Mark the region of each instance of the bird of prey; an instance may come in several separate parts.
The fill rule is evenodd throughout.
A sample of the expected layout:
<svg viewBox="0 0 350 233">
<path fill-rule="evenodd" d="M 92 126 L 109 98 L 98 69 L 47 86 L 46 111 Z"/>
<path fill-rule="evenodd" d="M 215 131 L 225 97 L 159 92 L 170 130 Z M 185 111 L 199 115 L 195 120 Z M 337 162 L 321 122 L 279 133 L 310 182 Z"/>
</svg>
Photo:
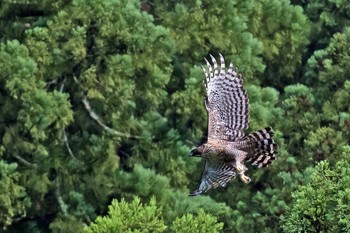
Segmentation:
<svg viewBox="0 0 350 233">
<path fill-rule="evenodd" d="M 204 84 L 206 91 L 205 104 L 208 114 L 208 133 L 207 142 L 192 150 L 190 156 L 200 157 L 205 160 L 204 170 L 202 174 L 201 181 L 198 189 L 190 194 L 190 196 L 195 196 L 207 191 L 211 188 L 215 188 L 219 186 L 225 187 L 231 179 L 233 179 L 237 172 L 244 183 L 249 183 L 251 179 L 245 175 L 247 168 L 243 163 L 248 162 L 259 167 L 266 167 L 276 158 L 277 150 L 277 146 L 272 138 L 273 134 L 271 126 L 246 135 L 244 131 L 248 128 L 249 120 L 249 101 L 247 93 L 243 86 L 243 79 L 231 62 L 228 69 L 226 71 L 224 57 L 219 53 L 221 66 L 219 67 L 214 57 L 210 55 L 213 64 L 213 68 L 206 58 L 207 69 L 202 66 L 205 75 Z"/>
</svg>

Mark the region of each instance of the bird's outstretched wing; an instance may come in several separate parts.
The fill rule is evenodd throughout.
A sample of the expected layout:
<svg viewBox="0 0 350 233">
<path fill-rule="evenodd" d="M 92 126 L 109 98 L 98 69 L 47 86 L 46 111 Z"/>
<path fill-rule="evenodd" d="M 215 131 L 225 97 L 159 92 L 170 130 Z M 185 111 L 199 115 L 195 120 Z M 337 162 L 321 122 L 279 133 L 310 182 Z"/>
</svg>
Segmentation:
<svg viewBox="0 0 350 233">
<path fill-rule="evenodd" d="M 219 186 L 224 187 L 226 186 L 229 181 L 235 177 L 234 167 L 230 166 L 229 166 L 222 161 L 218 161 L 206 160 L 204 170 L 202 174 L 201 182 L 199 188 L 195 191 L 190 194 L 190 196 L 195 196 L 207 191 L 211 188 L 215 188 Z"/>
<path fill-rule="evenodd" d="M 242 87 L 243 81 L 242 76 L 238 72 L 237 68 L 233 69 L 233 65 L 231 62 L 227 71 L 226 71 L 224 58 L 220 53 L 220 59 L 221 65 L 220 70 L 214 57 L 210 55 L 212 60 L 213 66 L 205 59 L 207 64 L 207 70 L 202 66 L 205 76 L 204 85 L 206 89 L 207 95 L 205 103 L 208 113 L 208 140 L 213 139 L 218 139 L 232 141 L 242 138 L 245 135 L 243 130 L 248 128 L 249 118 L 249 102 L 246 90 Z"/>
</svg>

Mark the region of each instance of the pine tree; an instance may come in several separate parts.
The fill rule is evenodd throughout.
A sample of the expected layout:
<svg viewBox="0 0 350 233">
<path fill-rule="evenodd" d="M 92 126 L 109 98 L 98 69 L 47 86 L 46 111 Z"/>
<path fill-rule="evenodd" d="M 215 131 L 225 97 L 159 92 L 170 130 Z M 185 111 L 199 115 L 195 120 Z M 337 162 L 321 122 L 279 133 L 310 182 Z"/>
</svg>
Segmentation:
<svg viewBox="0 0 350 233">
<path fill-rule="evenodd" d="M 350 207 L 349 191 L 350 179 L 349 163 L 350 147 L 345 145 L 342 157 L 333 167 L 328 161 L 322 161 L 316 166 L 316 170 L 310 183 L 299 187 L 297 191 L 293 192 L 293 201 L 287 210 L 286 214 L 282 219 L 282 227 L 285 232 L 350 232 L 350 225 L 348 219 L 350 212 Z"/>
<path fill-rule="evenodd" d="M 123 199 L 119 202 L 115 200 L 112 203 L 109 208 L 108 216 L 103 217 L 99 217 L 96 219 L 96 223 L 92 223 L 89 228 L 85 228 L 84 232 L 89 233 L 105 233 L 109 232 L 112 233 L 135 232 L 145 233 L 148 232 L 154 232 L 156 233 L 165 231 L 167 227 L 165 226 L 163 221 L 161 217 L 161 210 L 156 206 L 156 202 L 154 198 L 150 200 L 149 204 L 144 205 L 141 203 L 139 198 L 135 198 L 131 203 L 128 203 Z"/>
<path fill-rule="evenodd" d="M 162 214 L 162 209 L 158 207 L 154 196 L 150 199 L 149 203 L 142 204 L 139 198 L 135 197 L 132 202 L 128 203 L 123 199 L 119 202 L 114 199 L 109 207 L 108 215 L 103 217 L 97 217 L 96 221 L 84 229 L 84 232 L 89 233 L 105 233 L 109 232 L 113 233 L 134 232 L 165 232 L 165 231 L 181 233 L 182 232 L 220 232 L 223 226 L 223 223 L 218 223 L 216 218 L 206 213 L 201 209 L 199 209 L 197 215 L 187 214 L 181 217 L 177 217 L 171 224 L 171 227 L 166 226 L 161 216 Z"/>
<path fill-rule="evenodd" d="M 6 229 L 6 227 L 14 222 L 14 218 L 17 217 L 24 216 L 26 212 L 26 208 L 30 205 L 30 200 L 26 196 L 25 188 L 19 184 L 19 178 L 20 174 L 17 170 L 16 172 L 17 164 L 15 163 L 8 164 L 2 160 L 0 160 L 0 187 L 1 191 L 0 196 L 0 226 Z"/>
<path fill-rule="evenodd" d="M 152 204 L 152 212 L 159 231 L 201 231 L 203 227 L 214 232 L 281 232 L 279 219 L 283 216 L 283 229 L 288 230 L 295 218 L 294 204 L 305 197 L 296 193 L 314 184 L 321 165 L 317 166 L 314 177 L 315 164 L 324 164 L 326 172 L 333 171 L 342 157 L 343 146 L 349 144 L 350 121 L 349 106 L 350 97 L 349 70 L 349 33 L 346 1 L 248 1 L 210 0 L 190 1 L 62 0 L 56 1 L 26 0 L 5 0 L 0 3 L 0 163 L 1 169 L 0 186 L 13 195 L 0 193 L 0 224 L 10 232 L 81 232 L 101 228 L 101 224 L 123 216 L 117 213 L 106 215 L 108 207 L 133 206 L 142 213 Z M 266 170 L 250 167 L 247 173 L 253 180 L 248 186 L 234 179 L 228 187 L 212 190 L 200 197 L 192 198 L 187 196 L 189 191 L 197 187 L 203 167 L 203 161 L 187 157 L 190 149 L 206 139 L 207 115 L 203 102 L 202 71 L 203 58 L 212 53 L 216 58 L 219 52 L 225 55 L 227 64 L 231 59 L 243 76 L 250 99 L 250 132 L 270 125 L 274 128 L 276 141 L 279 146 L 278 159 Z M 334 223 L 336 217 L 330 215 L 328 222 Z M 138 204 L 133 201 L 136 195 L 139 199 Z M 110 224 L 121 227 L 117 221 Z M 123 221 L 131 226 L 132 222 Z"/>
</svg>

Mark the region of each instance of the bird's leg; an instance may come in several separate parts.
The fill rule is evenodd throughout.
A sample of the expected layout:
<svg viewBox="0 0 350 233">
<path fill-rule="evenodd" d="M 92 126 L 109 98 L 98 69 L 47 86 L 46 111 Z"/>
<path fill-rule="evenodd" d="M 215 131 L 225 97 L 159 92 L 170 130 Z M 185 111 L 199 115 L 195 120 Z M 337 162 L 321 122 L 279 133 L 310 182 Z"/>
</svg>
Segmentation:
<svg viewBox="0 0 350 233">
<path fill-rule="evenodd" d="M 246 166 L 243 163 L 244 157 L 237 156 L 236 159 L 235 163 L 235 167 L 237 171 L 240 176 L 240 179 L 245 183 L 249 183 L 251 181 L 250 177 L 247 176 L 243 173 L 248 170 Z"/>
<path fill-rule="evenodd" d="M 249 169 L 244 165 L 244 161 L 247 156 L 247 152 L 236 149 L 229 145 L 229 146 L 225 148 L 224 154 L 226 155 L 225 160 L 231 164 L 236 170 L 240 176 L 240 178 L 244 183 L 248 183 L 252 180 L 251 179 L 243 173 Z"/>
</svg>

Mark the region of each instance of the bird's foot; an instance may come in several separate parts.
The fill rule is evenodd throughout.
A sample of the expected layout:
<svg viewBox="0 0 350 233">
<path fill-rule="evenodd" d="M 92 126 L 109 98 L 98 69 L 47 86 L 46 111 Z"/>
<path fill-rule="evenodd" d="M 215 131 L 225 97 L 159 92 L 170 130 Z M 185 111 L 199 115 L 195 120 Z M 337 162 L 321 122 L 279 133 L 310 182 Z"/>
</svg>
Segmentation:
<svg viewBox="0 0 350 233">
<path fill-rule="evenodd" d="M 246 170 L 247 171 L 248 169 L 242 164 L 239 163 L 235 165 L 236 169 L 240 176 L 240 180 L 241 178 L 242 182 L 247 183 L 249 183 L 251 180 L 252 179 L 244 174 Z"/>
<path fill-rule="evenodd" d="M 245 174 L 240 174 L 240 179 L 241 179 L 243 183 L 249 183 L 251 180 L 251 178 L 247 176 L 243 175 Z"/>
</svg>

